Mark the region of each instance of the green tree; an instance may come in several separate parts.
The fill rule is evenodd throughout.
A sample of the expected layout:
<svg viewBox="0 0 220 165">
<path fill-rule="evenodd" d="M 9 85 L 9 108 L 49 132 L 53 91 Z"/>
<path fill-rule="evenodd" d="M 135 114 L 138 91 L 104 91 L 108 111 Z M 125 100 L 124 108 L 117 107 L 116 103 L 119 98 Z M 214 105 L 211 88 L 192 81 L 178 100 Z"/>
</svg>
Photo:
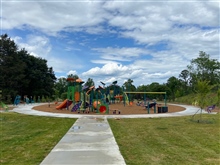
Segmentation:
<svg viewBox="0 0 220 165">
<path fill-rule="evenodd" d="M 0 89 L 2 89 L 4 96 L 9 95 L 14 98 L 17 94 L 22 95 L 36 96 L 41 95 L 49 96 L 54 92 L 53 87 L 54 83 L 56 79 L 52 68 L 47 66 L 47 61 L 41 58 L 37 58 L 31 55 L 24 49 L 18 50 L 18 47 L 13 40 L 10 39 L 7 34 L 3 34 L 5 35 L 1 35 L 0 42 L 1 42 L 0 49 L 0 85 Z"/>
<path fill-rule="evenodd" d="M 209 85 L 209 81 L 205 80 L 199 80 L 196 85 L 196 89 L 195 89 L 197 97 L 198 106 L 200 107 L 200 121 L 202 118 L 202 110 L 210 104 L 208 100 L 210 99 L 208 97 L 207 99 L 207 94 L 211 91 L 212 87 L 212 86 Z"/>
<path fill-rule="evenodd" d="M 146 85 L 140 85 L 142 86 L 138 86 L 136 89 L 137 92 L 145 92 L 146 90 Z M 139 100 L 143 100 L 144 98 L 144 94 L 138 93 L 135 95 L 135 98 Z"/>
<path fill-rule="evenodd" d="M 56 82 L 54 86 L 56 93 L 56 94 L 60 99 L 61 97 L 61 95 L 66 92 L 67 92 L 67 85 L 68 87 L 67 79 L 62 77 L 63 78 L 59 78 Z"/>
<path fill-rule="evenodd" d="M 92 87 L 90 86 L 95 86 L 95 84 L 92 78 L 88 78 L 85 84 L 83 85 L 85 86 Z"/>
<path fill-rule="evenodd" d="M 129 79 L 125 82 L 124 83 L 122 87 L 124 90 L 125 91 L 131 92 L 135 92 L 136 91 L 136 87 L 132 84 L 133 82 L 133 80 L 131 79 Z M 135 94 L 132 94 L 128 93 L 129 102 L 132 101 L 133 101 Z"/>
<path fill-rule="evenodd" d="M 169 78 L 166 85 L 168 86 L 166 87 L 169 87 L 171 95 L 171 98 L 174 102 L 176 97 L 176 92 L 177 92 L 180 86 L 180 82 L 178 78 L 177 80 L 177 78 L 173 76 Z"/>
<path fill-rule="evenodd" d="M 197 82 L 197 80 L 207 81 L 211 84 L 209 85 L 219 84 L 220 82 L 220 62 L 216 59 L 210 59 L 210 55 L 202 51 L 199 52 L 199 57 L 191 60 L 191 64 L 187 66 L 188 69 L 190 73 L 192 85 Z"/>
<path fill-rule="evenodd" d="M 184 71 L 183 69 L 179 75 L 179 77 L 182 81 L 181 85 L 182 83 L 183 85 L 183 94 L 188 94 L 188 86 L 190 78 L 190 72 L 189 71 L 185 69 Z"/>
<path fill-rule="evenodd" d="M 7 34 L 3 34 L 5 35 L 1 35 L 0 42 L 1 42 L 0 47 L 0 89 L 2 89 L 2 95 L 4 96 L 9 95 L 13 97 L 14 96 L 20 92 L 22 91 L 22 87 L 23 83 L 26 83 L 25 76 L 25 69 L 26 65 L 21 58 L 19 58 L 18 48 L 14 41 L 9 38 Z"/>
<path fill-rule="evenodd" d="M 69 74 L 68 77 L 69 78 L 74 78 L 75 80 L 80 78 L 79 77 L 78 75 Z"/>
<path fill-rule="evenodd" d="M 23 53 L 23 58 L 21 57 L 26 64 L 25 73 L 25 79 L 28 80 L 27 83 L 27 87 L 25 88 L 24 89 L 25 94 L 35 96 L 33 95 L 37 96 L 42 95 L 49 96 L 53 95 L 54 91 L 53 89 L 56 78 L 55 76 L 52 68 L 47 66 L 47 60 L 41 58 L 37 58 L 28 54 Z"/>
<path fill-rule="evenodd" d="M 136 87 L 132 84 L 133 82 L 133 80 L 132 79 L 128 79 L 125 83 L 124 81 L 123 87 L 125 91 L 136 91 Z"/>
</svg>

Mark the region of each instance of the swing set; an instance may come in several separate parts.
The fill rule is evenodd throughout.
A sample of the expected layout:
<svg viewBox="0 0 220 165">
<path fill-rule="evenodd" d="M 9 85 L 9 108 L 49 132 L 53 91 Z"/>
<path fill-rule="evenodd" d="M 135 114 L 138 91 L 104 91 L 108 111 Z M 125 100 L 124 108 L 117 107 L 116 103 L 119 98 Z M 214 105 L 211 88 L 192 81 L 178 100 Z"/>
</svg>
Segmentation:
<svg viewBox="0 0 220 165">
<path fill-rule="evenodd" d="M 149 101 L 147 102 L 146 98 L 146 94 L 160 94 L 164 95 L 164 106 L 162 107 L 158 107 L 158 113 L 165 112 L 169 111 L 168 110 L 167 103 L 167 99 L 166 92 L 130 92 L 124 91 L 124 107 L 126 103 L 129 105 L 131 105 L 130 96 L 130 94 L 144 94 L 144 105 L 146 108 L 148 112 L 149 115 L 150 111 L 150 108 L 154 107 L 154 113 L 156 113 L 156 104 L 157 104 L 156 102 L 152 103 L 149 103 Z"/>
</svg>

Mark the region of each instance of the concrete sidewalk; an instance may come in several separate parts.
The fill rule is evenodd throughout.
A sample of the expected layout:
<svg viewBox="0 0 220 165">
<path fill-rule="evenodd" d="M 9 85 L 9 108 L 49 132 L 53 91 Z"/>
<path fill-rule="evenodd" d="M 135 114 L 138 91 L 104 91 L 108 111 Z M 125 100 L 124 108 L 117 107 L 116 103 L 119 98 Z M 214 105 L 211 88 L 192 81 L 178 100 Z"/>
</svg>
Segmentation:
<svg viewBox="0 0 220 165">
<path fill-rule="evenodd" d="M 83 114 L 70 114 L 54 113 L 39 111 L 32 109 L 34 106 L 38 106 L 43 104 L 35 103 L 34 104 L 22 105 L 17 106 L 14 110 L 11 111 L 15 112 L 30 115 L 42 116 L 55 117 L 74 118 L 81 118 L 82 116 L 87 117 L 91 117 L 91 116 L 95 117 L 116 118 L 142 118 L 167 117 L 171 117 L 184 116 L 193 115 L 200 109 L 197 107 L 188 105 L 170 104 L 171 105 L 177 105 L 186 108 L 184 111 L 177 112 L 171 113 L 165 113 L 147 114 L 138 114 L 122 115 L 124 114 L 116 115 L 93 115 L 87 114 L 89 115 Z M 204 109 L 203 112 L 203 113 L 207 113 Z M 215 114 L 215 112 L 212 112 L 212 114 Z"/>
<path fill-rule="evenodd" d="M 79 118 L 66 134 L 43 161 L 40 165 L 78 165 L 82 164 L 87 165 L 106 165 L 104 164 L 113 165 L 124 165 L 125 162 L 119 150 L 119 148 L 116 142 L 112 132 L 106 118 L 95 118 L 91 116 L 89 117 L 83 117 Z"/>
</svg>

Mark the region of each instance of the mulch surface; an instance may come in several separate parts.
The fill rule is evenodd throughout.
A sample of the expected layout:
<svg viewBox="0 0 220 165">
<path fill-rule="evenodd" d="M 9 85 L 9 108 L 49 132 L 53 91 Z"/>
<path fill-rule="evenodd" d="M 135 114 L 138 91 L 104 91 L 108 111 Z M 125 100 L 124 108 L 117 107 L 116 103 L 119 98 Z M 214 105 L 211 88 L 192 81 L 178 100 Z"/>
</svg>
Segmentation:
<svg viewBox="0 0 220 165">
<path fill-rule="evenodd" d="M 148 111 L 146 107 L 134 105 L 131 106 L 127 105 L 123 106 L 125 105 L 122 103 L 116 103 L 114 104 L 110 104 L 109 107 L 109 115 L 112 115 L 114 110 L 115 110 L 119 110 L 121 112 L 119 113 L 125 115 L 134 114 L 148 114 Z M 40 111 L 55 113 L 73 114 L 78 114 L 78 112 L 71 112 L 72 106 L 73 106 L 72 104 L 69 108 L 69 110 L 64 109 L 58 110 L 56 108 L 57 104 L 58 105 L 60 104 L 50 103 L 50 105 L 48 104 L 33 107 L 33 109 Z M 177 112 L 185 110 L 185 108 L 183 107 L 171 105 L 168 105 L 168 111 L 167 113 Z M 151 108 L 150 110 L 150 114 L 153 114 L 154 112 L 154 108 Z M 98 113 L 92 112 L 91 111 L 87 114 L 96 114 Z M 80 112 L 80 114 L 85 114 L 87 113 Z M 157 106 L 156 108 L 156 114 L 157 112 Z M 118 113 L 118 111 L 117 111 L 117 115 Z M 158 105 L 161 106 L 163 105 Z"/>
</svg>

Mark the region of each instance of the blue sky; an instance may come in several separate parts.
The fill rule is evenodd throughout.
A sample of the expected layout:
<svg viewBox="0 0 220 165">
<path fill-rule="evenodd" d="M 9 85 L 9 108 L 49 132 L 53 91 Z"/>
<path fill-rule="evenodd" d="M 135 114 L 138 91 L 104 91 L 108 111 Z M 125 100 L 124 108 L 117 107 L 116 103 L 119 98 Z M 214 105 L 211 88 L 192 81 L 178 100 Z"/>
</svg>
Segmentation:
<svg viewBox="0 0 220 165">
<path fill-rule="evenodd" d="M 153 82 L 166 83 L 168 78 L 172 76 L 178 76 L 183 69 L 189 64 L 191 59 L 198 57 L 200 51 L 204 51 L 209 54 L 211 58 L 220 60 L 219 49 L 220 37 L 219 33 L 220 27 L 220 2 L 207 0 L 190 0 L 180 1 L 176 0 L 160 1 L 130 1 L 122 0 L 108 1 L 100 0 L 96 1 L 92 0 L 47 0 L 43 1 L 37 0 L 1 0 L 1 34 L 7 33 L 16 43 L 21 48 L 25 48 L 31 55 L 44 58 L 48 61 L 48 66 L 53 68 L 56 78 L 65 77 L 69 74 L 76 74 L 85 82 L 88 78 L 92 78 L 98 87 L 100 81 L 110 84 L 117 79 L 119 85 L 121 85 L 130 78 L 134 81 L 134 85 L 138 86 L 144 84 L 149 84 Z"/>
</svg>

